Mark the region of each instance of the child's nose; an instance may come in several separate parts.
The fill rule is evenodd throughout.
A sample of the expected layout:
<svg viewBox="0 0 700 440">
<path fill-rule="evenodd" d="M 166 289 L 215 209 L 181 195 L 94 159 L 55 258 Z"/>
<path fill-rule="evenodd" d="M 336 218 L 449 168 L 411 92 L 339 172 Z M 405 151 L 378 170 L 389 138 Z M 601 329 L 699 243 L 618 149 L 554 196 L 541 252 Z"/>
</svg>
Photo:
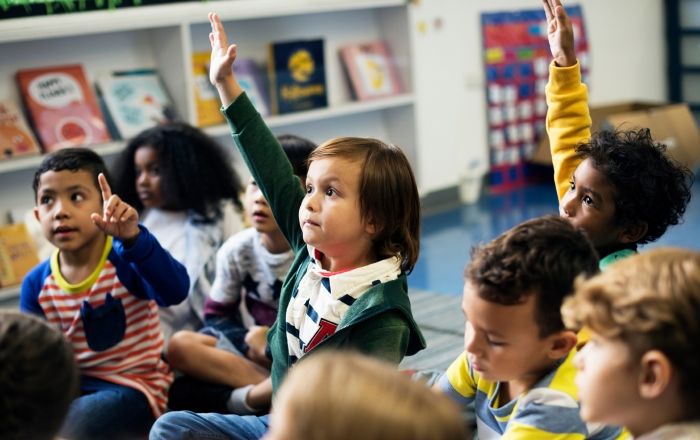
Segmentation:
<svg viewBox="0 0 700 440">
<path fill-rule="evenodd" d="M 575 209 L 576 205 L 574 196 L 570 196 L 566 195 L 562 200 L 560 207 L 560 215 L 567 217 L 571 217 L 575 215 Z"/>
<path fill-rule="evenodd" d="M 68 216 L 67 204 L 62 201 L 60 199 L 55 201 L 54 208 L 54 213 L 53 215 L 55 219 L 57 219 L 64 218 Z"/>
</svg>

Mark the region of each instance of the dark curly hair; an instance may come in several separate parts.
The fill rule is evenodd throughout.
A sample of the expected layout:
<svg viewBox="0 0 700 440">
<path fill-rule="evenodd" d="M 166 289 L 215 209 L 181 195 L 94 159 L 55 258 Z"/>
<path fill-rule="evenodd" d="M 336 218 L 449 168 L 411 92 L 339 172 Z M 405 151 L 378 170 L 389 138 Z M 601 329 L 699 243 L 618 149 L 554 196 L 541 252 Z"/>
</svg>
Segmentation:
<svg viewBox="0 0 700 440">
<path fill-rule="evenodd" d="M 151 147 L 157 151 L 161 181 L 161 192 L 164 198 L 164 208 L 171 210 L 192 210 L 207 221 L 213 221 L 221 217 L 220 201 L 231 200 L 238 209 L 242 211 L 242 205 L 238 197 L 243 188 L 239 177 L 233 168 L 232 161 L 227 152 L 213 139 L 195 127 L 181 122 L 172 122 L 153 127 L 142 132 L 130 140 L 124 150 L 116 160 L 113 169 L 115 180 L 114 192 L 140 212 L 144 209 L 136 189 L 136 173 L 134 159 L 136 150 L 142 147 Z"/>
<path fill-rule="evenodd" d="M 678 224 L 681 220 L 691 196 L 690 190 L 694 176 L 690 170 L 666 155 L 666 146 L 653 141 L 649 129 L 618 131 L 605 130 L 595 133 L 588 142 L 580 144 L 576 147 L 576 152 L 584 159 L 590 159 L 594 168 L 607 177 L 615 189 L 615 223 L 623 228 L 646 223 L 647 233 L 638 240 L 637 245 L 654 241 L 664 234 L 668 226 Z"/>
<path fill-rule="evenodd" d="M 473 249 L 471 255 L 471 260 L 465 268 L 465 278 L 476 290 L 481 298 L 498 304 L 509 305 L 521 304 L 531 295 L 536 295 L 536 318 L 540 331 L 540 336 L 544 337 L 564 329 L 560 309 L 564 298 L 573 293 L 574 280 L 580 275 L 590 276 L 598 272 L 598 254 L 584 232 L 576 229 L 566 220 L 557 216 L 546 216 L 524 222 L 505 232 L 487 244 Z"/>
<path fill-rule="evenodd" d="M 24 439 L 52 440 L 60 428 L 67 413 L 72 400 L 78 396 L 79 374 L 72 347 L 60 332 L 34 316 L 16 312 L 0 311 L 0 391 L 0 438 L 5 440 Z"/>
<path fill-rule="evenodd" d="M 111 186 L 111 178 L 103 159 L 94 151 L 87 148 L 78 147 L 60 149 L 45 156 L 41 163 L 35 172 L 32 185 L 34 192 L 34 197 L 36 201 L 39 184 L 42 175 L 49 171 L 62 171 L 66 170 L 71 172 L 86 171 L 91 173 L 96 188 L 101 197 L 100 187 L 98 177 L 100 173 L 104 174 L 107 181 Z"/>
</svg>

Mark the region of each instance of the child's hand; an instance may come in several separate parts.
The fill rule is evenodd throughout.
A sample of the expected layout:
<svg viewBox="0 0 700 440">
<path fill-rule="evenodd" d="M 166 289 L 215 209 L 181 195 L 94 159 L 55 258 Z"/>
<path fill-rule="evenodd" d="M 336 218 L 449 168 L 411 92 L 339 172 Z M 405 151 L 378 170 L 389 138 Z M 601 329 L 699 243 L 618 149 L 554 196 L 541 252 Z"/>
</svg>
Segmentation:
<svg viewBox="0 0 700 440">
<path fill-rule="evenodd" d="M 209 36 L 211 47 L 211 56 L 209 70 L 209 77 L 212 84 L 217 88 L 223 105 L 227 106 L 241 94 L 242 90 L 235 78 L 232 66 L 237 54 L 237 46 L 234 44 L 228 45 L 228 39 L 220 18 L 216 13 L 210 12 L 208 16 L 211 26 L 211 32 Z"/>
<path fill-rule="evenodd" d="M 100 173 L 98 178 L 103 200 L 103 215 L 92 213 L 91 218 L 95 225 L 105 233 L 123 241 L 127 245 L 133 243 L 136 239 L 140 231 L 138 227 L 138 214 L 136 210 L 128 204 L 122 201 L 119 196 L 112 194 L 111 189 L 104 175 Z"/>
<path fill-rule="evenodd" d="M 574 48 L 574 37 L 572 25 L 561 3 L 561 0 L 542 0 L 547 22 L 547 30 L 550 49 L 556 65 L 560 67 L 569 67 L 576 64 L 576 56 Z"/>
<path fill-rule="evenodd" d="M 247 355 L 250 359 L 259 364 L 264 364 L 269 362 L 269 360 L 265 354 L 267 343 L 267 334 L 270 328 L 266 326 L 251 326 L 244 339 L 249 348 Z"/>
</svg>

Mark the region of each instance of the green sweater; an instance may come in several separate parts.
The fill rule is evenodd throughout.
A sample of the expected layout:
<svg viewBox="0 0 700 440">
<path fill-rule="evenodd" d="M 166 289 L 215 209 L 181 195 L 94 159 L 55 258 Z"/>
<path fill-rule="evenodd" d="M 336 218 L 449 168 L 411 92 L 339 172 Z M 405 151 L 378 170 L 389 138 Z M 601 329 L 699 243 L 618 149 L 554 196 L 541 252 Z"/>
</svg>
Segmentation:
<svg viewBox="0 0 700 440">
<path fill-rule="evenodd" d="M 246 95 L 242 93 L 224 112 L 231 128 L 233 137 L 251 173 L 269 204 L 277 223 L 296 255 L 282 288 L 277 318 L 268 335 L 268 342 L 272 355 L 271 377 L 274 391 L 278 389 L 284 376 L 291 365 L 288 351 L 285 319 L 287 306 L 300 281 L 306 272 L 311 261 L 298 220 L 298 211 L 304 196 L 304 192 L 283 150 Z M 396 280 L 373 286 L 350 307 L 332 336 L 320 343 L 314 350 L 333 349 L 351 349 L 398 364 L 404 356 L 414 354 L 426 346 L 423 336 L 413 318 L 407 292 L 407 276 L 403 274 Z"/>
</svg>

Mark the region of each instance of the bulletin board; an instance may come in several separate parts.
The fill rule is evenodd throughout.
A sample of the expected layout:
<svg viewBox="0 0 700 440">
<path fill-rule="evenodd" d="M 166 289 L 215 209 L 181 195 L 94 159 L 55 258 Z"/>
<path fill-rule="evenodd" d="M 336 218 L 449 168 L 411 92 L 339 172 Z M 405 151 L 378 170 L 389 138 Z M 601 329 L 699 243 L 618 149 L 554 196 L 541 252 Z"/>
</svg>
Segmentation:
<svg viewBox="0 0 700 440">
<path fill-rule="evenodd" d="M 534 152 L 541 136 L 545 136 L 545 119 L 546 113 L 545 88 L 548 78 L 548 69 L 552 58 L 547 37 L 546 19 L 543 9 L 533 10 L 482 13 L 481 17 L 486 88 L 489 149 L 491 166 L 489 180 L 492 191 L 497 192 L 520 188 L 529 181 L 529 166 L 527 160 Z M 583 79 L 586 83 L 590 66 L 589 53 L 581 6 L 575 5 L 565 7 L 573 25 L 577 56 L 581 65 Z"/>
</svg>

